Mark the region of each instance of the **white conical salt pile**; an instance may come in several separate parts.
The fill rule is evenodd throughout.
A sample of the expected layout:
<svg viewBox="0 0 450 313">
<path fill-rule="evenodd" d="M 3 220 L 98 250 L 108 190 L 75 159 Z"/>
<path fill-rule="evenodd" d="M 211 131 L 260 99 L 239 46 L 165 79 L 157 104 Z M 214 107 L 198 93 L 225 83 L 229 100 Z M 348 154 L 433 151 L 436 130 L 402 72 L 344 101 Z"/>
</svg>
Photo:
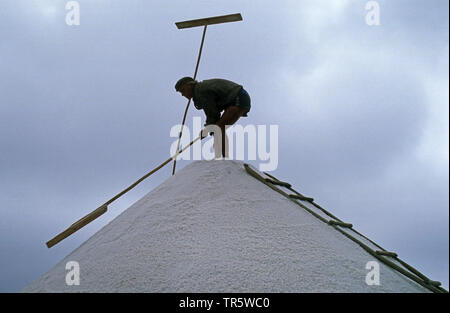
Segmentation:
<svg viewBox="0 0 450 313">
<path fill-rule="evenodd" d="M 370 285 L 366 284 L 367 262 L 377 260 L 358 245 L 332 227 L 321 221 L 293 202 L 249 175 L 241 162 L 226 160 L 196 161 L 187 166 L 141 199 L 103 228 L 39 279 L 26 287 L 24 292 L 428 292 L 425 288 L 380 262 L 380 285 Z M 66 285 L 66 264 L 69 260 L 78 262 L 80 269 L 80 285 Z"/>
</svg>

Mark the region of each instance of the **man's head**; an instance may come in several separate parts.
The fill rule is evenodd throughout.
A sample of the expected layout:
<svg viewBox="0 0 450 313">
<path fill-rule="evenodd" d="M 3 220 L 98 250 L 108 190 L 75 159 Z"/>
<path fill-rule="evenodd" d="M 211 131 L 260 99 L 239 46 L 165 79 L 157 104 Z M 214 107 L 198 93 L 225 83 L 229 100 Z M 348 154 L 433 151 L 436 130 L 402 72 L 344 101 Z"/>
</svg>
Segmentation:
<svg viewBox="0 0 450 313">
<path fill-rule="evenodd" d="M 193 95 L 193 87 L 196 81 L 193 78 L 189 77 L 184 77 L 180 79 L 179 79 L 175 85 L 175 89 L 182 94 L 182 96 L 186 97 L 187 99 L 191 99 Z"/>
</svg>

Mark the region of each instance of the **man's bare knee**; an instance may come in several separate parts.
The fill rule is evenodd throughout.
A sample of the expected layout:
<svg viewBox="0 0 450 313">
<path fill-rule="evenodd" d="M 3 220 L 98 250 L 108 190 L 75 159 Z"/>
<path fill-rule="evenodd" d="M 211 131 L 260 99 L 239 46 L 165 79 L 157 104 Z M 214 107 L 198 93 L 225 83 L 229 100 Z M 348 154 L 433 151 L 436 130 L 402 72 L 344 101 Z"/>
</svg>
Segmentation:
<svg viewBox="0 0 450 313">
<path fill-rule="evenodd" d="M 217 124 L 218 126 L 223 127 L 226 125 L 232 125 L 245 113 L 245 109 L 241 108 L 237 106 L 229 106 L 225 111 L 220 119 Z"/>
</svg>

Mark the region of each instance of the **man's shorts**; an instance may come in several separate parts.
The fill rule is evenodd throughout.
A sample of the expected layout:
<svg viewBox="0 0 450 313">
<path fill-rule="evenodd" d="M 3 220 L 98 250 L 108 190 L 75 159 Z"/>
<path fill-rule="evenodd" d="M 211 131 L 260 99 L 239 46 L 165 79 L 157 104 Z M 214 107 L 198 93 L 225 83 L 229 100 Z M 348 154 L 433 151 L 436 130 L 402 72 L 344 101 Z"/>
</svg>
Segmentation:
<svg viewBox="0 0 450 313">
<path fill-rule="evenodd" d="M 248 112 L 250 111 L 251 105 L 251 100 L 249 95 L 245 89 L 243 87 L 239 92 L 234 105 L 235 105 L 242 108 L 246 110 L 245 112 L 242 116 L 246 117 Z"/>
</svg>

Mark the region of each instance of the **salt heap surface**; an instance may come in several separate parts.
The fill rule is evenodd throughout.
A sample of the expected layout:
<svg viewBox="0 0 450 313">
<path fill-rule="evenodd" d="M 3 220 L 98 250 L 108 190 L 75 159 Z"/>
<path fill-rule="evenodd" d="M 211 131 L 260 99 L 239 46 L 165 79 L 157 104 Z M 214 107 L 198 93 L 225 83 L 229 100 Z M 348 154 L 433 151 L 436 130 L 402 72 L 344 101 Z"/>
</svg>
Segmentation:
<svg viewBox="0 0 450 313">
<path fill-rule="evenodd" d="M 367 262 L 376 260 L 358 245 L 299 206 L 246 173 L 242 162 L 227 160 L 196 161 L 188 165 L 142 198 L 104 227 L 40 278 L 26 287 L 23 292 L 367 292 L 428 292 L 428 290 L 380 262 L 380 286 L 366 284 Z M 66 264 L 70 261 L 77 261 L 80 267 L 80 285 L 66 285 Z"/>
</svg>

